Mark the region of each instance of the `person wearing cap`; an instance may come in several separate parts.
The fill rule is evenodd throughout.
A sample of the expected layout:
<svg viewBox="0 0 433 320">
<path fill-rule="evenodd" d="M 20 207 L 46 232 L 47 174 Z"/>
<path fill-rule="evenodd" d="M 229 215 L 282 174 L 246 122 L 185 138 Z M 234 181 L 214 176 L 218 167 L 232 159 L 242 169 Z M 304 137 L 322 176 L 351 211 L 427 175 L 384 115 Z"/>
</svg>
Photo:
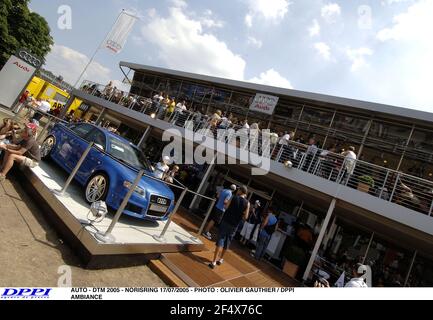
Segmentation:
<svg viewBox="0 0 433 320">
<path fill-rule="evenodd" d="M 358 263 L 353 270 L 353 277 L 345 286 L 345 287 L 356 288 L 366 288 L 369 286 L 367 286 L 365 277 L 367 273 L 367 266 L 360 263 Z"/>
<path fill-rule="evenodd" d="M 154 174 L 155 177 L 159 179 L 164 179 L 165 176 L 169 170 L 170 169 L 168 165 L 170 162 L 170 157 L 166 156 L 163 156 L 162 161 L 157 163 Z"/>
<path fill-rule="evenodd" d="M 12 144 L 7 145 L 5 144 L 0 144 L 0 149 L 5 150 L 5 155 L 3 161 L 2 168 L 0 172 L 0 181 L 4 181 L 8 173 L 13 166 L 15 162 L 16 162 L 28 167 L 33 168 L 37 166 L 41 159 L 40 154 L 40 147 L 38 143 L 35 139 L 37 129 L 36 125 L 32 123 L 28 123 L 23 131 L 22 135 L 21 133 L 22 140 L 18 145 Z"/>
<path fill-rule="evenodd" d="M 224 189 L 219 192 L 218 196 L 218 200 L 213 209 L 211 219 L 208 223 L 203 233 L 203 236 L 212 241 L 212 236 L 210 231 L 214 226 L 215 224 L 219 225 L 222 219 L 230 201 L 233 195 L 237 188 L 236 185 L 231 185 L 229 189 Z"/>
<path fill-rule="evenodd" d="M 219 229 L 217 241 L 213 259 L 208 265 L 213 270 L 217 265 L 221 265 L 224 261 L 224 256 L 230 245 L 239 224 L 242 220 L 247 221 L 249 214 L 250 204 L 247 198 L 248 191 L 246 185 L 239 188 L 236 196 L 233 196 L 228 205 L 228 207 L 221 222 Z"/>
</svg>

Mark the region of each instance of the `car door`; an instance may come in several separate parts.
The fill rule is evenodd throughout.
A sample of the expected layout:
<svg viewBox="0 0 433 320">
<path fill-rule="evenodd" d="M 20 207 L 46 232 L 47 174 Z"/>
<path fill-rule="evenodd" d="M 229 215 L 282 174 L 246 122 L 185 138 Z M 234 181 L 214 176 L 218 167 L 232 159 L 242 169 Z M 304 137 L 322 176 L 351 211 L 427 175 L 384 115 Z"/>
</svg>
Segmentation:
<svg viewBox="0 0 433 320">
<path fill-rule="evenodd" d="M 106 155 L 100 151 L 105 151 L 106 147 L 106 139 L 105 135 L 101 130 L 96 127 L 92 127 L 94 128 L 85 136 L 86 143 L 94 142 L 94 147 L 90 151 L 78 172 L 78 179 L 84 183 L 92 175 L 94 171 L 99 169 L 103 164 L 103 159 Z"/>
<path fill-rule="evenodd" d="M 85 124 L 79 124 L 73 127 L 72 130 L 74 134 L 70 134 L 68 139 L 65 139 L 63 144 L 59 153 L 64 159 L 65 164 L 71 171 L 75 167 L 82 155 L 88 144 L 86 138 L 89 133 L 94 129 L 93 125 L 83 123 Z"/>
</svg>

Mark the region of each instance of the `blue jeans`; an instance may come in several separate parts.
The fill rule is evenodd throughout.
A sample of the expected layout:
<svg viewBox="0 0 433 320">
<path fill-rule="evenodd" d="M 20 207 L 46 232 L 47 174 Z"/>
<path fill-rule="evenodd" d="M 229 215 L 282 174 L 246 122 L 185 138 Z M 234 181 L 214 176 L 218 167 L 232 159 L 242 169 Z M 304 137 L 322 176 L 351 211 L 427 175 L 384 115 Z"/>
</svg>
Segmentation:
<svg viewBox="0 0 433 320">
<path fill-rule="evenodd" d="M 262 259 L 265 254 L 266 250 L 267 247 L 270 241 L 271 237 L 266 231 L 261 230 L 258 237 L 257 246 L 255 254 L 255 259 L 260 260 Z"/>
</svg>

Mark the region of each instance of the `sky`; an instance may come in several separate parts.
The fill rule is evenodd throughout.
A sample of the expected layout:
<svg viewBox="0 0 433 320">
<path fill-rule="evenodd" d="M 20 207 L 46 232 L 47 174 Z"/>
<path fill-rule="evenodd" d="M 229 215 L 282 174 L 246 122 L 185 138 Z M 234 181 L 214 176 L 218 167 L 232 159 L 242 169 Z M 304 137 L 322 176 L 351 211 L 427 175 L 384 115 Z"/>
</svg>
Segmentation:
<svg viewBox="0 0 433 320">
<path fill-rule="evenodd" d="M 431 36 L 433 28 L 433 0 L 221 0 L 217 1 L 201 0 L 49 0 L 32 0 L 30 8 L 46 18 L 50 26 L 55 43 L 46 59 L 46 68 L 74 84 L 88 61 L 111 28 L 122 8 L 139 16 L 124 48 L 119 54 L 114 54 L 105 49 L 98 51 L 94 61 L 83 78 L 103 83 L 114 80 L 121 86 L 122 74 L 118 66 L 119 60 L 275 86 L 387 104 L 412 109 L 433 112 L 433 42 Z"/>
</svg>

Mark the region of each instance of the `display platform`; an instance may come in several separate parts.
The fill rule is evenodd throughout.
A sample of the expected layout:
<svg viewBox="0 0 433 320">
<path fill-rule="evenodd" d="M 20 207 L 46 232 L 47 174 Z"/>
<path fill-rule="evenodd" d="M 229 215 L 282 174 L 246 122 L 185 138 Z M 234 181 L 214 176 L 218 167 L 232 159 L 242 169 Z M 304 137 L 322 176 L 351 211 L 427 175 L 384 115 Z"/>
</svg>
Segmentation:
<svg viewBox="0 0 433 320">
<path fill-rule="evenodd" d="M 67 190 L 68 196 L 59 196 L 53 193 L 53 190 L 61 190 L 68 176 L 64 171 L 51 161 L 42 161 L 38 167 L 32 169 L 26 168 L 21 169 L 25 177 L 30 183 L 28 187 L 32 187 L 34 195 L 38 195 L 39 199 L 51 214 L 56 225 L 59 225 L 61 233 L 68 233 L 74 242 L 84 248 L 86 252 L 86 261 L 96 256 L 151 254 L 170 253 L 188 251 L 200 251 L 204 249 L 203 243 L 194 235 L 189 233 L 175 223 L 171 223 L 162 242 L 155 240 L 154 236 L 159 236 L 165 225 L 165 222 L 146 221 L 122 215 L 112 232 L 115 243 L 104 243 L 94 237 L 97 232 L 105 232 L 110 224 L 115 212 L 110 212 L 102 222 L 87 225 L 90 206 L 84 199 L 83 187 L 73 181 Z"/>
</svg>

